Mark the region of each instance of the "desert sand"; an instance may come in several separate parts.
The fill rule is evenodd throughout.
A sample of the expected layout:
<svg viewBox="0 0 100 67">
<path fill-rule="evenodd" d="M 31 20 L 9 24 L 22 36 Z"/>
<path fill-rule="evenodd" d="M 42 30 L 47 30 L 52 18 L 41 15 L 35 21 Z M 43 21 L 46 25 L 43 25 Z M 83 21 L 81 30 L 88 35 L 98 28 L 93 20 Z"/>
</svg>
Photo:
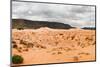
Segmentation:
<svg viewBox="0 0 100 67">
<path fill-rule="evenodd" d="M 26 29 L 22 30 L 12 29 L 12 46 L 16 44 L 17 45 L 17 49 L 13 48 L 12 49 L 12 56 L 15 55 L 20 55 L 24 58 L 24 62 L 21 64 L 17 64 L 19 65 L 36 64 L 41 64 L 54 63 L 71 62 L 89 61 L 93 61 L 97 60 L 95 58 L 95 47 L 96 43 L 95 38 L 95 30 L 91 30 L 75 29 L 55 29 L 45 28 L 42 28 L 38 29 Z"/>
</svg>

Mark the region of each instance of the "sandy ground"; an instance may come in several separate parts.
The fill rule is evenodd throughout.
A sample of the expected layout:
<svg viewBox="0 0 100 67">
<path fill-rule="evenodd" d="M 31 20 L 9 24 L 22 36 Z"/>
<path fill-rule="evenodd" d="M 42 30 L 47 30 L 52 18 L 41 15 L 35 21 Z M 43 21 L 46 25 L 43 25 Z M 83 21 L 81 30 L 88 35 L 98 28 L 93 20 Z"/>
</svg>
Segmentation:
<svg viewBox="0 0 100 67">
<path fill-rule="evenodd" d="M 45 28 L 42 28 L 34 30 L 30 29 L 20 30 L 13 29 L 12 32 L 12 46 L 15 45 L 19 46 L 16 48 L 12 48 L 12 56 L 15 55 L 20 55 L 24 58 L 24 62 L 20 65 L 35 64 L 40 64 L 55 63 L 68 62 L 72 62 L 89 61 L 93 61 L 97 60 L 95 58 L 95 44 L 96 46 L 95 41 L 96 43 L 95 38 L 95 30 L 91 30 L 75 29 L 71 29 L 67 30 L 61 29 L 53 29 Z"/>
</svg>

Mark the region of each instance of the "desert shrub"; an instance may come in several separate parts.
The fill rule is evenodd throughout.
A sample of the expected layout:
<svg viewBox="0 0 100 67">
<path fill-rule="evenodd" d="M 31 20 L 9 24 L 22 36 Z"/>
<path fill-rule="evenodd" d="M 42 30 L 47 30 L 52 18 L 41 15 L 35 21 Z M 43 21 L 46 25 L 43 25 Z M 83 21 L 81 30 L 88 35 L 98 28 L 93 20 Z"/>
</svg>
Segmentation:
<svg viewBox="0 0 100 67">
<path fill-rule="evenodd" d="M 20 39 L 20 44 L 24 44 L 27 48 L 31 48 L 35 45 L 34 44 L 27 41 L 21 40 Z"/>
<path fill-rule="evenodd" d="M 18 55 L 14 55 L 12 58 L 12 63 L 15 64 L 19 64 L 23 63 L 23 59 L 24 60 L 22 56 Z"/>
<path fill-rule="evenodd" d="M 22 52 L 21 49 L 18 48 L 17 50 L 18 52 Z"/>
<path fill-rule="evenodd" d="M 24 51 L 28 51 L 27 47 L 26 49 L 22 50 Z"/>
<path fill-rule="evenodd" d="M 17 48 L 18 46 L 14 44 L 13 47 L 13 48 Z"/>
<path fill-rule="evenodd" d="M 16 44 L 16 42 L 14 41 L 11 42 L 14 44 Z"/>
<path fill-rule="evenodd" d="M 27 41 L 21 40 L 20 39 L 20 44 L 22 44 L 27 45 Z"/>
<path fill-rule="evenodd" d="M 22 49 L 22 47 L 19 47 L 19 49 Z"/>
<path fill-rule="evenodd" d="M 24 30 L 24 28 L 16 28 L 19 30 Z"/>
<path fill-rule="evenodd" d="M 26 47 L 27 46 L 29 48 L 33 47 L 34 44 L 32 43 L 27 43 Z"/>
<path fill-rule="evenodd" d="M 62 54 L 62 52 L 58 52 L 58 54 Z"/>
</svg>

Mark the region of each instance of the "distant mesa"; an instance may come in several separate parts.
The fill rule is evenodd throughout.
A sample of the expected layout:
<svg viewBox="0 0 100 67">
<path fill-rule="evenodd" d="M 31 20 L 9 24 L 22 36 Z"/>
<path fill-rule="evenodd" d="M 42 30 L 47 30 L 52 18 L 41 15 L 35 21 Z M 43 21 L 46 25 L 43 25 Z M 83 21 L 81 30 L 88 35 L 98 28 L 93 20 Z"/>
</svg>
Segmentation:
<svg viewBox="0 0 100 67">
<path fill-rule="evenodd" d="M 56 29 L 67 29 L 76 28 L 71 26 L 71 25 L 58 22 L 54 22 L 46 21 L 35 21 L 22 19 L 12 19 L 12 28 L 15 29 L 16 29 L 16 28 L 21 30 L 24 29 L 37 29 L 42 27 L 46 27 Z"/>
<path fill-rule="evenodd" d="M 81 29 L 90 30 L 96 30 L 96 28 L 94 27 L 84 27 Z"/>
</svg>

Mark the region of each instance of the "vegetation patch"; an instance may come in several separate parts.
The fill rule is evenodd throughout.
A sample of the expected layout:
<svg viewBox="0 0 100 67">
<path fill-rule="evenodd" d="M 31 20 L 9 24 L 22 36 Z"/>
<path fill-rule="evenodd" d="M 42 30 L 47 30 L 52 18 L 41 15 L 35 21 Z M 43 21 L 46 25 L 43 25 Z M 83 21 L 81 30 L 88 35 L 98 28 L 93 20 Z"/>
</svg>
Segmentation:
<svg viewBox="0 0 100 67">
<path fill-rule="evenodd" d="M 24 60 L 22 56 L 18 55 L 14 55 L 12 58 L 12 63 L 15 64 L 19 64 L 23 63 L 23 59 Z"/>
</svg>

